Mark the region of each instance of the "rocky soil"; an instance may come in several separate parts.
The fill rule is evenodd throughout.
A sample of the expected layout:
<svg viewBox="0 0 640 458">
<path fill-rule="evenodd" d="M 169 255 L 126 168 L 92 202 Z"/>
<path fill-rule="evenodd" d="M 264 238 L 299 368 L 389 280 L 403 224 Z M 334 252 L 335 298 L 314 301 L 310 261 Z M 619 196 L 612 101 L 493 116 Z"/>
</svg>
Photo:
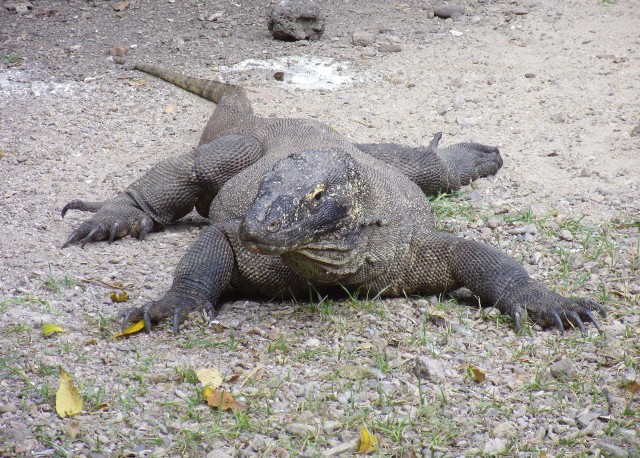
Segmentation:
<svg viewBox="0 0 640 458">
<path fill-rule="evenodd" d="M 267 2 L 194 0 L 64 1 L 0 2 L 0 456 L 349 456 L 357 451 L 363 422 L 379 440 L 378 456 L 640 456 L 640 314 L 638 306 L 640 291 L 640 3 L 636 0 L 569 0 L 462 1 L 454 4 L 455 19 L 434 17 L 434 1 L 320 1 L 326 20 L 325 36 L 316 42 L 274 42 L 266 27 Z M 528 325 L 518 336 L 498 311 L 457 304 L 443 298 L 335 301 L 315 297 L 310 303 L 236 302 L 225 305 L 216 324 L 208 326 L 200 315 L 191 317 L 176 338 L 165 323 L 152 332 L 114 341 L 116 312 L 162 296 L 179 259 L 205 223 L 196 215 L 141 242 L 131 239 L 60 250 L 67 234 L 87 216 L 75 212 L 62 221 L 59 210 L 72 198 L 100 200 L 117 192 L 162 158 L 193 148 L 212 108 L 211 103 L 130 69 L 134 62 L 153 63 L 198 76 L 222 79 L 248 87 L 259 115 L 317 118 L 357 142 L 395 141 L 426 145 L 436 131 L 444 131 L 443 143 L 476 141 L 501 147 L 505 164 L 500 173 L 457 194 L 434 200 L 442 228 L 498 246 L 521 261 L 532 275 L 564 294 L 590 296 L 608 307 L 602 333 L 557 332 Z M 243 412 L 220 411 L 205 404 L 195 370 L 216 366 L 224 376 L 223 387 L 249 408 Z M 84 413 L 64 420 L 55 413 L 60 366 L 70 373 L 84 401 Z M 43 325 L 53 323 L 67 331 L 44 337 Z M 113 303 L 108 294 L 123 291 L 130 295 L 126 303 Z"/>
</svg>

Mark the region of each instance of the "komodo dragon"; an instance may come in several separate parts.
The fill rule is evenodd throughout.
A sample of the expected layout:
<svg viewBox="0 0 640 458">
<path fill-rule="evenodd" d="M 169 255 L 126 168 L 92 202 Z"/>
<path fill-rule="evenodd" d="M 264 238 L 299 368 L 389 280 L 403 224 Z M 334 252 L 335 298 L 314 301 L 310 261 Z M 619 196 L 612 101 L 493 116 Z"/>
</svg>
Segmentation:
<svg viewBox="0 0 640 458">
<path fill-rule="evenodd" d="M 255 116 L 242 88 L 219 82 L 190 78 L 141 64 L 137 69 L 159 77 L 218 103 L 196 147 L 189 153 L 163 160 L 117 196 L 101 202 L 72 200 L 63 207 L 62 216 L 71 209 L 96 213 L 71 233 L 63 247 L 131 235 L 143 239 L 147 233 L 182 218 L 194 208 L 211 221 L 178 263 L 171 288 L 161 299 L 119 314 L 123 325 L 143 319 L 148 333 L 152 324 L 172 315 L 174 333 L 188 312 L 203 308 L 211 320 L 216 316 L 219 301 L 233 296 L 304 297 L 312 287 L 324 294 L 345 290 L 390 296 L 443 293 L 466 287 L 485 304 L 491 304 L 510 316 L 517 331 L 525 314 L 544 327 L 576 327 L 584 332 L 583 322 L 590 322 L 601 330 L 592 312 L 605 316 L 604 307 L 588 298 L 565 298 L 532 279 L 515 260 L 487 245 L 434 230 L 434 216 L 426 194 L 454 190 L 478 178 L 496 173 L 503 163 L 498 149 L 475 143 L 462 143 L 444 148 L 437 147 L 442 134 L 437 134 L 428 147 L 411 148 L 394 144 L 355 145 L 326 125 L 311 120 L 262 118 Z"/>
</svg>

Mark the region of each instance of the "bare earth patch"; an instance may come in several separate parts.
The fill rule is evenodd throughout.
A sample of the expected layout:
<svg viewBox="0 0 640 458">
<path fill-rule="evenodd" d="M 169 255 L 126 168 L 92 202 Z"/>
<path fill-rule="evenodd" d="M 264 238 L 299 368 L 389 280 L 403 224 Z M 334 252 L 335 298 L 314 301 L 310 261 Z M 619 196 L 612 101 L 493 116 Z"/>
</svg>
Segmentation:
<svg viewBox="0 0 640 458">
<path fill-rule="evenodd" d="M 379 438 L 379 456 L 638 456 L 640 452 L 640 309 L 640 104 L 640 18 L 638 1 L 466 1 L 466 14 L 456 20 L 432 18 L 433 1 L 326 1 L 321 4 L 327 18 L 325 36 L 317 42 L 290 43 L 273 41 L 266 28 L 265 1 L 6 2 L 0 15 L 0 455 L 36 456 L 349 456 L 357 451 L 363 423 Z M 248 87 L 258 114 L 317 118 L 357 142 L 391 141 L 426 145 L 436 131 L 444 131 L 443 144 L 475 141 L 500 147 L 505 164 L 497 176 L 434 202 L 441 228 L 497 246 L 522 262 L 531 275 L 561 293 L 593 297 L 608 308 L 603 334 L 543 331 L 530 324 L 517 336 L 508 320 L 492 308 L 484 311 L 443 298 L 339 301 L 314 296 L 309 303 L 236 302 L 225 305 L 215 326 L 193 315 L 176 338 L 165 323 L 151 333 L 113 340 L 119 326 L 112 319 L 118 311 L 160 297 L 170 284 L 173 268 L 205 222 L 195 215 L 141 242 L 129 239 L 60 250 L 66 235 L 84 219 L 82 214 L 58 215 L 70 198 L 101 200 L 118 192 L 160 159 L 193 148 L 213 105 L 175 87 L 129 69 L 134 62 L 151 63 L 201 77 L 219 78 Z M 249 409 L 223 412 L 206 405 L 195 371 L 211 367 L 220 369 L 224 388 Z M 84 401 L 84 412 L 70 419 L 55 414 L 60 366 L 72 376 Z M 371 32 L 376 43 L 365 47 L 353 45 L 351 32 Z M 44 337 L 40 332 L 47 322 L 67 330 Z M 113 303 L 109 293 L 127 291 L 128 302 Z M 283 82 L 272 77 L 278 69 L 284 72 Z"/>
</svg>

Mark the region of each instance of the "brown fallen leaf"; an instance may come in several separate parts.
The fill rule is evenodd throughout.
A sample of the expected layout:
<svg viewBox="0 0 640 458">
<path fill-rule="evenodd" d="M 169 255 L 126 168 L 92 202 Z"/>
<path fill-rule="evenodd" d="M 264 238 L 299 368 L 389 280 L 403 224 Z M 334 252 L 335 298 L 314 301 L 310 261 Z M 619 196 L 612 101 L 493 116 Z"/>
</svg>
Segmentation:
<svg viewBox="0 0 640 458">
<path fill-rule="evenodd" d="M 379 441 L 375 434 L 370 433 L 367 426 L 363 423 L 360 433 L 360 444 L 358 453 L 363 454 L 368 454 L 373 452 L 377 450 Z"/>
<path fill-rule="evenodd" d="M 628 391 L 635 394 L 636 393 L 640 392 L 640 383 L 639 383 L 636 381 L 632 381 L 627 387 Z"/>
<path fill-rule="evenodd" d="M 122 291 L 118 292 L 110 293 L 109 296 L 112 302 L 117 303 L 126 302 L 129 298 L 128 293 L 125 291 Z"/>
<path fill-rule="evenodd" d="M 480 370 L 480 369 L 476 367 L 472 367 L 471 365 L 467 365 L 466 367 L 468 375 L 477 383 L 482 383 L 485 379 L 485 373 Z"/>
<path fill-rule="evenodd" d="M 205 387 L 203 391 L 203 395 L 209 406 L 219 408 L 224 411 L 226 410 L 230 410 L 234 412 L 242 412 L 247 410 L 246 406 L 233 398 L 231 393 L 222 391 L 208 387 Z"/>
<path fill-rule="evenodd" d="M 144 322 L 145 321 L 141 320 L 133 324 L 128 327 L 123 331 L 114 335 L 114 339 L 116 339 L 133 334 L 134 334 L 140 331 L 144 328 Z"/>
<path fill-rule="evenodd" d="M 58 391 L 56 393 L 56 413 L 62 418 L 74 416 L 82 412 L 83 406 L 83 400 L 78 390 L 73 383 L 72 377 L 60 366 L 60 383 Z"/>
</svg>

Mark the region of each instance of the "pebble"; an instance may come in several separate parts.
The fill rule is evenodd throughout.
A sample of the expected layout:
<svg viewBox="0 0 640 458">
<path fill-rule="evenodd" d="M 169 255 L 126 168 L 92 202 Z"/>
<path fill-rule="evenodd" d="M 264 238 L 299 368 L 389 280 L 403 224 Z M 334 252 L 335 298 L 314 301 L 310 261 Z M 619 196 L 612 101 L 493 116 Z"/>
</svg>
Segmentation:
<svg viewBox="0 0 640 458">
<path fill-rule="evenodd" d="M 483 453 L 490 455 L 496 455 L 503 454 L 506 450 L 507 440 L 503 438 L 494 438 L 485 443 L 483 449 Z"/>
<path fill-rule="evenodd" d="M 592 411 L 588 408 L 581 413 L 576 417 L 577 425 L 582 429 L 586 428 L 589 424 L 600 416 L 599 412 Z"/>
<path fill-rule="evenodd" d="M 332 434 L 338 431 L 342 428 L 342 423 L 341 423 L 337 421 L 326 421 L 323 425 L 323 430 L 328 434 Z"/>
<path fill-rule="evenodd" d="M 521 7 L 516 7 L 511 10 L 512 14 L 517 15 L 525 15 L 529 13 L 529 11 L 527 8 Z"/>
<path fill-rule="evenodd" d="M 573 235 L 569 230 L 565 229 L 564 229 L 560 231 L 559 235 L 562 240 L 571 241 L 573 240 Z"/>
<path fill-rule="evenodd" d="M 575 375 L 576 371 L 573 363 L 570 359 L 564 358 L 552 364 L 549 369 L 554 378 L 559 379 L 572 379 Z"/>
<path fill-rule="evenodd" d="M 502 224 L 502 220 L 500 218 L 494 217 L 492 217 L 487 220 L 487 226 L 492 229 L 496 229 L 498 227 Z"/>
<path fill-rule="evenodd" d="M 533 223 L 532 223 L 525 226 L 522 226 L 514 228 L 509 230 L 508 233 L 512 235 L 522 235 L 527 234 L 536 235 L 538 234 L 538 230 L 535 224 Z"/>
<path fill-rule="evenodd" d="M 212 450 L 206 455 L 206 458 L 231 458 L 231 455 L 219 448 Z"/>
<path fill-rule="evenodd" d="M 528 72 L 530 73 L 525 73 L 524 77 L 530 79 L 535 78 L 536 74 L 534 73 L 532 73 Z"/>
<path fill-rule="evenodd" d="M 352 36 L 352 43 L 356 46 L 361 46 L 365 47 L 373 45 L 375 41 L 375 35 L 372 33 L 364 31 L 355 31 Z"/>
<path fill-rule="evenodd" d="M 16 405 L 12 403 L 10 403 L 6 404 L 0 405 L 0 414 L 5 413 L 14 413 L 18 410 L 17 409 Z"/>
<path fill-rule="evenodd" d="M 416 361 L 415 370 L 418 376 L 432 381 L 441 381 L 447 379 L 443 369 L 442 364 L 439 360 L 423 356 L 417 356 Z"/>
<path fill-rule="evenodd" d="M 598 441 L 594 446 L 594 448 L 599 450 L 603 457 L 618 458 L 626 458 L 631 456 L 627 450 L 619 446 L 611 444 L 607 442 L 602 441 Z"/>
<path fill-rule="evenodd" d="M 498 438 L 502 438 L 507 439 L 511 437 L 515 436 L 517 431 L 515 427 L 511 422 L 507 421 L 500 424 L 496 426 L 493 430 L 493 434 Z"/>
<path fill-rule="evenodd" d="M 361 55 L 368 58 L 374 57 L 377 55 L 377 51 L 375 49 L 371 48 L 372 49 L 367 49 L 363 51 Z"/>
<path fill-rule="evenodd" d="M 401 45 L 397 44 L 384 44 L 378 47 L 378 51 L 384 53 L 392 53 L 401 52 L 402 48 Z"/>
<path fill-rule="evenodd" d="M 318 432 L 314 426 L 301 423 L 291 423 L 285 426 L 285 430 L 292 435 L 297 436 L 303 437 L 309 435 L 316 436 Z"/>
<path fill-rule="evenodd" d="M 465 8 L 461 5 L 457 5 L 435 5 L 433 12 L 435 16 L 443 19 L 452 18 L 454 19 L 463 16 L 465 13 Z"/>
</svg>

